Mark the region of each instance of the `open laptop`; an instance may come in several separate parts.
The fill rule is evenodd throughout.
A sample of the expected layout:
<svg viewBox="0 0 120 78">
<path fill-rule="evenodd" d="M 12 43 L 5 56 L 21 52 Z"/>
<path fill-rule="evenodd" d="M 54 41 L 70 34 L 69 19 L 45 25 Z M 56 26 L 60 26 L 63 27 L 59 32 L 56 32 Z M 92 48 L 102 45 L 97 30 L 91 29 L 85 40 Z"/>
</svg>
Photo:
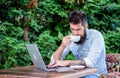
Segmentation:
<svg viewBox="0 0 120 78">
<path fill-rule="evenodd" d="M 26 47 L 28 51 L 30 56 L 31 56 L 32 61 L 34 65 L 34 67 L 38 68 L 42 70 L 49 71 L 54 71 L 61 72 L 72 71 L 75 69 L 67 67 L 54 68 L 50 68 L 50 69 L 46 67 L 46 66 L 43 60 L 38 48 L 36 44 L 26 44 Z"/>
</svg>

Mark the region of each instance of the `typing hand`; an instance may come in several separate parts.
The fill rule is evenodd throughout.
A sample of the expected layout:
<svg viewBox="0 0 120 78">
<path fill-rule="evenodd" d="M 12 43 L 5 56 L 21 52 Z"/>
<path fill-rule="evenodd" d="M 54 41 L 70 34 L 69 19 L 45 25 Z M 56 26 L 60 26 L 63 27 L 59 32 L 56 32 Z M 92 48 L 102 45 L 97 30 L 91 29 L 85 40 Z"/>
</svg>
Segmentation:
<svg viewBox="0 0 120 78">
<path fill-rule="evenodd" d="M 69 63 L 71 62 L 67 61 L 56 60 L 54 63 L 53 65 L 52 63 L 52 67 L 56 67 L 63 66 L 61 67 L 65 66 L 69 66 Z"/>
<path fill-rule="evenodd" d="M 55 61 L 51 61 L 48 66 L 48 68 L 50 68 L 57 62 Z"/>
</svg>

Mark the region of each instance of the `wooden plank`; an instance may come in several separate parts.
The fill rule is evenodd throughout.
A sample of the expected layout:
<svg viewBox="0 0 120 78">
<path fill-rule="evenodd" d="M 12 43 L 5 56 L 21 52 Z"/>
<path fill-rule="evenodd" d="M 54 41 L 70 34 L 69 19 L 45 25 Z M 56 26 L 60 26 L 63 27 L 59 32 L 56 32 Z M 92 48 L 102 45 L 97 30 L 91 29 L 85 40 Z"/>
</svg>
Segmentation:
<svg viewBox="0 0 120 78">
<path fill-rule="evenodd" d="M 59 72 L 61 73 L 57 72 L 49 72 L 43 71 L 39 69 L 35 68 L 32 66 L 26 66 L 22 67 L 13 68 L 5 70 L 0 70 L 0 78 L 18 78 L 16 77 L 23 78 L 32 78 L 30 77 L 35 78 L 68 78 L 73 77 L 71 78 L 76 78 L 91 74 L 97 73 L 97 69 L 93 68 L 87 68 L 79 70 L 72 71 L 68 72 Z"/>
</svg>

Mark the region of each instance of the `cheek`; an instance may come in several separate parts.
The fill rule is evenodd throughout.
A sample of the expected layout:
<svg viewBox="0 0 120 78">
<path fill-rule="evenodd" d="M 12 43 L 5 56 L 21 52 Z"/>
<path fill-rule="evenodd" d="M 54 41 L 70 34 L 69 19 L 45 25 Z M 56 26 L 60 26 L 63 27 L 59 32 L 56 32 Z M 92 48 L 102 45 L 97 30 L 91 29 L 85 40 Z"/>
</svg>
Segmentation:
<svg viewBox="0 0 120 78">
<path fill-rule="evenodd" d="M 74 34 L 79 33 L 73 30 L 71 31 L 72 33 L 72 34 L 76 35 Z"/>
<path fill-rule="evenodd" d="M 84 36 L 84 31 L 82 31 L 80 32 L 79 33 L 80 36 Z"/>
</svg>

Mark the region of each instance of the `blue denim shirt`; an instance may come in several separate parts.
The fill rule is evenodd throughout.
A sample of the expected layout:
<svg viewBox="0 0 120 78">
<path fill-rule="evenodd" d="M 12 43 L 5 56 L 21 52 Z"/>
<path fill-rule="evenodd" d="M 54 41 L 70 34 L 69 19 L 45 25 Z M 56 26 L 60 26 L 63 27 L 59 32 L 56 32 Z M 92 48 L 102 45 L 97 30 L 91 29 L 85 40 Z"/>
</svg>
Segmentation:
<svg viewBox="0 0 120 78">
<path fill-rule="evenodd" d="M 105 46 L 104 39 L 102 35 L 99 31 L 92 29 L 87 29 L 86 32 L 87 35 L 86 40 L 82 45 L 75 44 L 74 42 L 71 42 L 70 45 L 69 45 L 65 48 L 63 52 L 61 60 L 62 58 L 63 60 L 70 51 L 73 53 L 73 54 L 76 60 L 82 59 L 81 58 L 85 60 L 87 68 L 88 67 L 93 67 L 98 69 L 98 73 L 96 74 L 91 75 L 83 77 L 81 78 L 99 78 L 99 75 L 102 74 L 107 73 L 106 60 L 105 62 L 106 55 Z"/>
</svg>

